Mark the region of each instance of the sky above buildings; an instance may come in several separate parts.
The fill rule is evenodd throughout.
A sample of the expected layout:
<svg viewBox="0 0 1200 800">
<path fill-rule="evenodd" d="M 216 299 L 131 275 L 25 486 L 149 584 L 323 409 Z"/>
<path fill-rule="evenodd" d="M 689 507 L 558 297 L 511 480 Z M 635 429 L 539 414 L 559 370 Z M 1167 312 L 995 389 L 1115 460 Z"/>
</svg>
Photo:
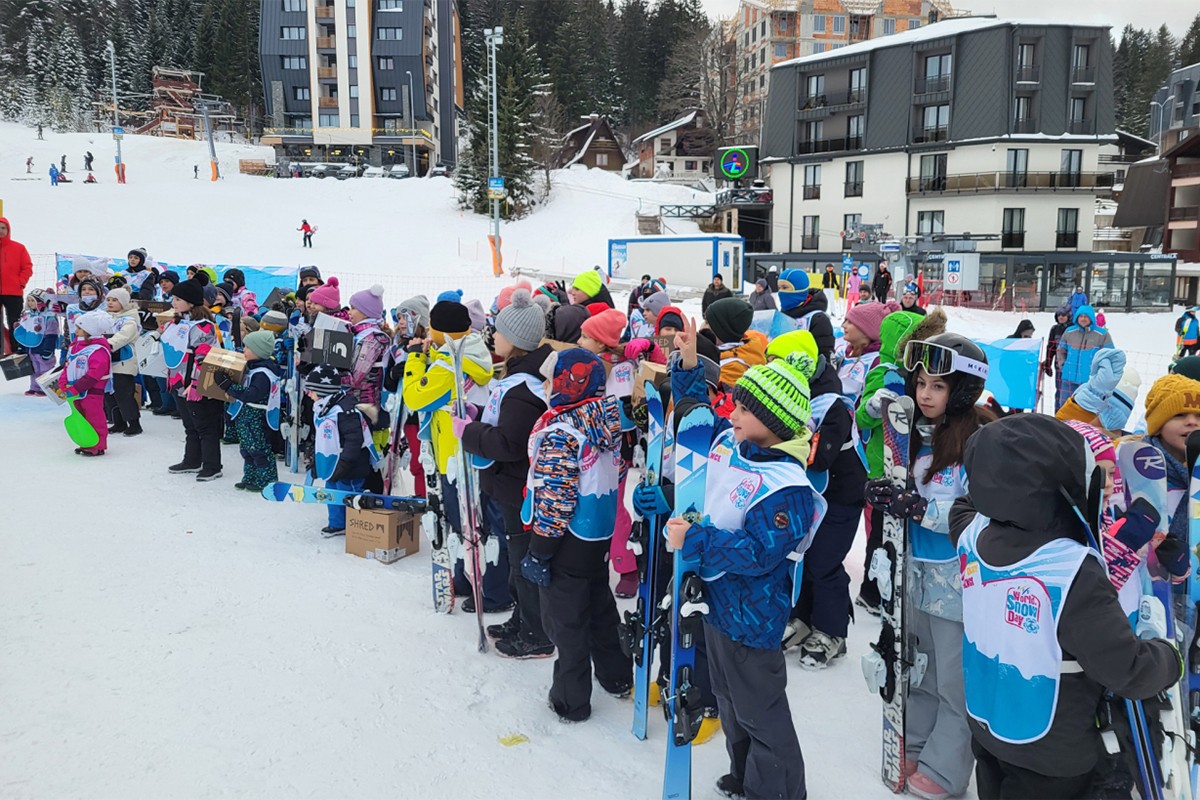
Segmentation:
<svg viewBox="0 0 1200 800">
<path fill-rule="evenodd" d="M 1063 20 L 1091 24 L 1104 24 L 1112 27 L 1114 36 L 1119 36 L 1120 30 L 1127 24 L 1145 28 L 1155 28 L 1165 22 L 1177 38 L 1182 37 L 1198 9 L 1195 4 L 1184 0 L 1142 0 L 1133 4 L 1127 0 L 1059 0 L 1049 3 L 1044 0 L 954 0 L 955 6 L 967 9 L 976 14 L 994 14 L 1004 17 Z M 709 14 L 718 17 L 727 17 L 736 12 L 740 0 L 701 0 Z"/>
</svg>

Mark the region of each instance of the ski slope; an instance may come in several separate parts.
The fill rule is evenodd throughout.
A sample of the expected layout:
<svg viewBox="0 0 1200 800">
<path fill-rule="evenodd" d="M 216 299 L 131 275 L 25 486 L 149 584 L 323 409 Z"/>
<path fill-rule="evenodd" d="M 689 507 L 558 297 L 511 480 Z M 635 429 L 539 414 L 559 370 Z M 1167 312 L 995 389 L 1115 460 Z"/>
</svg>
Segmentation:
<svg viewBox="0 0 1200 800">
<path fill-rule="evenodd" d="M 44 399 L 23 397 L 24 382 L 0 383 L 0 436 L 6 463 L 0 485 L 0 697 L 0 796 L 7 798 L 357 797 L 648 798 L 660 795 L 666 724 L 652 709 L 649 740 L 640 743 L 629 734 L 633 703 L 610 698 L 596 685 L 591 721 L 566 726 L 545 706 L 552 661 L 515 662 L 476 653 L 474 615 L 432 613 L 428 549 L 388 567 L 343 554 L 343 539 L 322 540 L 320 507 L 271 503 L 231 488 L 241 475 L 237 447 L 223 447 L 225 478 L 207 485 L 165 472 L 183 451 L 180 425 L 169 418 L 143 416 L 143 437 L 112 437 L 105 459 L 78 459 L 62 428 L 63 411 Z M 280 265 L 316 263 L 325 274 L 343 276 L 343 299 L 377 279 L 386 285 L 388 306 L 420 291 L 431 294 L 456 286 L 487 302 L 509 279 L 493 279 L 482 244 L 488 221 L 459 211 L 448 180 L 358 181 L 274 180 L 236 175 L 216 184 L 192 179 L 192 165 L 207 160 L 202 144 L 126 137 L 129 184 L 72 185 L 52 189 L 44 176 L 48 161 L 66 152 L 72 178 L 86 148 L 111 165 L 111 142 L 99 135 L 47 133 L 43 143 L 28 129 L 2 123 L 0 130 L 0 195 L 17 237 L 34 253 L 73 252 L 118 255 L 140 245 L 167 261 Z M 879 622 L 861 612 L 850 630 L 847 659 L 823 673 L 803 672 L 789 655 L 789 698 L 805 756 L 810 797 L 891 798 L 879 779 L 881 702 L 865 688 L 857 661 L 879 634 Z M 505 229 L 506 257 L 533 268 L 574 272 L 604 261 L 607 238 L 632 234 L 638 205 L 697 200 L 691 189 L 627 183 L 616 176 L 574 170 L 558 174 L 551 204 Z M 1112 316 L 1108 320 L 1117 344 L 1161 360 L 1174 347 L 1170 315 Z M 1015 314 L 951 311 L 951 328 L 974 335 L 1004 336 L 1017 326 Z M 704 798 L 728 764 L 721 737 L 695 749 L 694 792 Z M 238 158 L 263 158 L 263 149 L 222 144 L 219 157 L 232 173 Z M 313 250 L 302 250 L 296 229 L 302 217 L 319 226 Z M 847 562 L 855 592 L 862 577 L 862 536 Z M 24 160 L 33 154 L 39 180 L 24 181 Z M 1052 322 L 1047 314 L 1033 316 L 1040 337 Z"/>
</svg>

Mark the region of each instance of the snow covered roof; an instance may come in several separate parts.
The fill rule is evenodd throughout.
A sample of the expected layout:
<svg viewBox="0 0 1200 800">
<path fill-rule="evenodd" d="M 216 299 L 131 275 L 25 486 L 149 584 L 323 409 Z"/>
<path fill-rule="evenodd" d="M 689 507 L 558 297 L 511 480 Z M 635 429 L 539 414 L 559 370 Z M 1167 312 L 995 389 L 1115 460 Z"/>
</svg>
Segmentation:
<svg viewBox="0 0 1200 800">
<path fill-rule="evenodd" d="M 563 166 L 569 167 L 574 165 L 582 159 L 590 147 L 599 129 L 599 125 L 593 127 L 586 141 L 574 157 Z M 571 132 L 574 133 L 578 132 L 583 129 L 581 128 Z"/>
<path fill-rule="evenodd" d="M 633 140 L 633 144 L 639 143 L 645 140 L 651 139 L 662 134 L 691 123 L 697 116 L 699 110 L 694 110 L 688 114 L 668 124 L 644 134 Z"/>
<path fill-rule="evenodd" d="M 1006 26 L 1030 26 L 1109 27 L 1105 26 L 1086 26 L 1075 22 L 1034 19 L 1007 19 L 976 16 L 951 18 L 936 23 L 827 51 L 780 62 L 771 68 L 776 69 L 810 63 L 817 63 L 845 56 L 863 54 L 880 48 L 904 46 L 985 29 Z"/>
</svg>

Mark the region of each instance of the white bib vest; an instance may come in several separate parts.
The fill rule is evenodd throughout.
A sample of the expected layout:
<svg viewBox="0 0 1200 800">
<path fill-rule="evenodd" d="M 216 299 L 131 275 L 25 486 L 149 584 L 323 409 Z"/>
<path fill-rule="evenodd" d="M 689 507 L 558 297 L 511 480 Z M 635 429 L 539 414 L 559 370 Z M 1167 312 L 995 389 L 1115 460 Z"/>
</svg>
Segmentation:
<svg viewBox="0 0 1200 800">
<path fill-rule="evenodd" d="M 852 421 L 850 439 L 842 445 L 842 450 L 853 449 L 865 468 L 867 461 L 859 436 L 857 424 L 852 423 L 855 411 L 852 403 L 844 396 L 831 393 L 826 393 L 813 398 L 810 403 L 811 416 L 808 425 L 810 430 L 815 434 L 820 428 L 829 411 L 835 403 L 841 402 L 846 405 Z M 828 471 L 819 471 L 811 470 L 806 473 L 811 485 L 822 494 L 828 489 L 829 478 Z"/>
<path fill-rule="evenodd" d="M 490 383 L 491 393 L 481 412 L 479 421 L 494 426 L 498 424 L 500 411 L 504 398 L 509 391 L 518 386 L 525 385 L 535 397 L 545 403 L 544 388 L 543 383 L 538 377 L 525 373 L 518 373 Z M 470 454 L 471 461 L 474 467 L 480 470 L 489 468 L 495 461 L 476 454 Z"/>
<path fill-rule="evenodd" d="M 89 362 L 91 355 L 97 352 L 108 352 L 102 345 L 89 345 L 72 354 L 66 362 L 65 369 L 67 380 L 73 384 L 85 377 L 89 368 Z M 111 390 L 111 356 L 109 357 L 109 370 L 101 378 L 108 382 L 105 388 L 106 392 Z"/>
</svg>

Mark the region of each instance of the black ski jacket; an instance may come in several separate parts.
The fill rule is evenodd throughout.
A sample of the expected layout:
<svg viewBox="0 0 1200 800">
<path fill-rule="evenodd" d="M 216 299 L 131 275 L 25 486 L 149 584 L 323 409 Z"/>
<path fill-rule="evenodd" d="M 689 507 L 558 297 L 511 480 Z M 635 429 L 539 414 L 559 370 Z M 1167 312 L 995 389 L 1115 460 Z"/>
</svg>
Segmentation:
<svg viewBox="0 0 1200 800">
<path fill-rule="evenodd" d="M 1092 771 L 1103 748 L 1095 718 L 1106 687 L 1121 698 L 1149 699 L 1181 678 L 1180 659 L 1173 645 L 1164 640 L 1137 640 L 1101 562 L 1090 557 L 1084 561 L 1067 596 L 1058 621 L 1058 636 L 1065 663 L 1077 661 L 1083 672 L 1063 673 L 1052 728 L 1037 742 L 1017 746 L 999 741 L 974 719 L 969 719 L 974 740 L 999 759 L 1042 775 L 1066 778 Z M 969 439 L 963 456 L 971 492 L 955 502 L 950 515 L 950 533 L 955 542 L 978 512 L 991 520 L 978 539 L 979 555 L 993 566 L 1008 566 L 1028 557 L 1038 548 L 1059 537 L 1087 543 L 1083 527 L 1059 489 L 1065 489 L 1079 509 L 1087 509 L 1084 439 L 1069 426 L 1045 415 L 1027 414 L 1008 417 L 983 427 Z"/>
<path fill-rule="evenodd" d="M 832 323 L 828 313 L 828 300 L 822 291 L 810 291 L 808 299 L 801 305 L 784 311 L 787 316 L 798 320 L 813 312 L 821 312 L 810 319 L 808 329 L 816 341 L 819 354 L 825 356 L 828 362 L 831 358 L 836 342 L 833 331 Z"/>
<path fill-rule="evenodd" d="M 813 438 L 809 469 L 817 472 L 829 471 L 829 483 L 823 495 L 829 503 L 859 508 L 864 507 L 864 488 L 867 478 L 866 469 L 854 448 L 850 444 L 854 420 L 850 406 L 840 401 L 835 401 L 824 418 L 817 434 Z M 813 398 L 827 394 L 841 394 L 842 388 L 837 372 L 822 360 L 810 384 L 810 393 Z"/>
<path fill-rule="evenodd" d="M 526 482 L 530 467 L 528 456 L 530 436 L 535 423 L 547 409 L 544 399 L 536 395 L 523 383 L 508 390 L 501 402 L 497 424 L 491 425 L 481 422 L 470 422 L 463 431 L 462 444 L 464 451 L 495 461 L 489 468 L 480 471 L 480 491 L 502 505 L 519 508 L 523 501 Z M 543 345 L 535 351 L 508 361 L 506 375 L 527 374 L 540 378 L 539 369 L 552 351 L 550 345 Z"/>
</svg>

